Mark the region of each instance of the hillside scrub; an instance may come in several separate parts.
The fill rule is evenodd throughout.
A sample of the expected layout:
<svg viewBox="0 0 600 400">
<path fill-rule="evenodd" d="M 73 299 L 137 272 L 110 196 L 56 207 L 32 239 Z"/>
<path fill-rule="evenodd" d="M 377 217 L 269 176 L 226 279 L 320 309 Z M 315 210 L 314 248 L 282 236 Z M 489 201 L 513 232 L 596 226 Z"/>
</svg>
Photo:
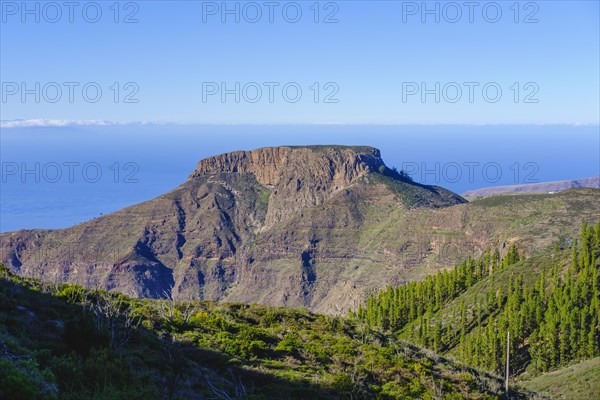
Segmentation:
<svg viewBox="0 0 600 400">
<path fill-rule="evenodd" d="M 230 399 L 372 399 L 441 398 L 496 399 L 502 396 L 498 378 L 456 364 L 369 328 L 366 324 L 341 318 L 314 314 L 302 309 L 274 308 L 254 305 L 131 299 L 121 294 L 88 289 L 72 284 L 47 284 L 36 279 L 19 277 L 2 266 L 0 272 L 0 364 L 1 376 L 0 397 L 15 399 L 177 399 L 213 398 Z"/>
</svg>

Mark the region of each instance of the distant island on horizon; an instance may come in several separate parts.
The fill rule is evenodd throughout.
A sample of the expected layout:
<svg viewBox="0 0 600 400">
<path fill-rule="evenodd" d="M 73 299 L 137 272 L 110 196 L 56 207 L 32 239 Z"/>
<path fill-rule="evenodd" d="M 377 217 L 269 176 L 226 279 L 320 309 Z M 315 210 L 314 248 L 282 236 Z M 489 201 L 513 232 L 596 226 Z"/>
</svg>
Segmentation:
<svg viewBox="0 0 600 400">
<path fill-rule="evenodd" d="M 595 177 L 567 180 L 552 181 L 535 183 L 486 187 L 465 191 L 461 195 L 468 200 L 502 194 L 512 194 L 551 193 L 556 193 L 573 188 L 600 188 L 600 175 Z"/>
</svg>

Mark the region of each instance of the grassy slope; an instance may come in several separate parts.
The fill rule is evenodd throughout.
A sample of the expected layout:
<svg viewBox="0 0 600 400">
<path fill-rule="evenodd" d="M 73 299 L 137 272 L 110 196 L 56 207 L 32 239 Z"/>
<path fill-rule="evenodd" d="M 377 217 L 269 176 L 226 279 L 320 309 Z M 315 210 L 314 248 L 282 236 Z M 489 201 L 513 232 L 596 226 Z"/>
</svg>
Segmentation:
<svg viewBox="0 0 600 400">
<path fill-rule="evenodd" d="M 357 247 L 368 257 L 365 263 L 378 271 L 367 274 L 385 284 L 399 284 L 398 278 L 409 280 L 421 279 L 441 268 L 449 268 L 468 256 L 479 257 L 486 247 L 501 247 L 505 243 L 518 242 L 519 247 L 529 255 L 549 248 L 556 240 L 577 236 L 581 221 L 592 223 L 600 221 L 600 189 L 575 189 L 552 195 L 496 196 L 466 204 L 442 209 L 428 209 L 406 210 L 390 204 L 380 204 L 366 205 L 365 223 L 356 234 L 360 239 Z"/>
<path fill-rule="evenodd" d="M 552 397 L 552 398 L 568 400 L 590 400 L 600 398 L 600 357 L 589 360 L 552 372 L 545 374 L 523 382 L 524 386 L 530 389 Z"/>
</svg>

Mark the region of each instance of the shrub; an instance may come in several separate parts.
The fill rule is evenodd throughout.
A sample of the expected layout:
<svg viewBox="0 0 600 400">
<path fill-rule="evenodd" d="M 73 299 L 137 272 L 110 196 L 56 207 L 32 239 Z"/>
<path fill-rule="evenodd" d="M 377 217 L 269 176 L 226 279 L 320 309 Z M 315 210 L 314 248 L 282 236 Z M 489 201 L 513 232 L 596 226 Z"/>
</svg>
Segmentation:
<svg viewBox="0 0 600 400">
<path fill-rule="evenodd" d="M 0 398 L 4 399 L 21 400 L 47 399 L 50 400 L 56 399 L 56 388 L 51 382 L 53 378 L 52 374 L 47 371 L 41 371 L 36 363 L 31 360 L 25 360 L 13 362 L 6 359 L 0 359 Z"/>
</svg>

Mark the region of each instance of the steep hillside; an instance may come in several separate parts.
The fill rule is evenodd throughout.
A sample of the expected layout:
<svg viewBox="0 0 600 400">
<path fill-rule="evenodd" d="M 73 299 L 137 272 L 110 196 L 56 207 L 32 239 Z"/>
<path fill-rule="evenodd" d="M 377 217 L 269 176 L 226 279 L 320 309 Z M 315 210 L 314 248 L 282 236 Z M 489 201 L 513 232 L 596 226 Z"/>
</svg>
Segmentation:
<svg viewBox="0 0 600 400">
<path fill-rule="evenodd" d="M 198 399 L 413 399 L 434 398 L 457 399 L 497 399 L 501 397 L 501 382 L 492 376 L 464 367 L 341 318 L 316 315 L 306 311 L 235 304 L 189 303 L 160 300 L 137 300 L 101 291 L 90 291 L 74 285 L 55 285 L 10 274 L 0 264 L 0 398 L 20 400 Z M 526 392 L 514 391 L 511 398 L 525 399 Z"/>
<path fill-rule="evenodd" d="M 15 273 L 53 281 L 77 283 L 88 287 L 114 290 L 136 297 L 216 300 L 307 308 L 329 314 L 342 314 L 360 304 L 371 290 L 422 278 L 442 268 L 450 267 L 468 255 L 479 256 L 489 245 L 504 247 L 516 241 L 528 254 L 562 236 L 572 236 L 580 220 L 597 221 L 600 190 L 584 189 L 566 191 L 561 194 L 488 199 L 468 204 L 459 196 L 442 188 L 420 185 L 385 165 L 378 150 L 371 147 L 309 146 L 268 148 L 245 152 L 228 153 L 202 160 L 186 182 L 171 192 L 152 200 L 68 229 L 46 231 L 32 230 L 0 234 L 0 259 Z"/>
<path fill-rule="evenodd" d="M 572 239 L 563 238 L 550 247 L 525 259 L 515 244 L 501 260 L 497 249 L 476 260 L 470 259 L 452 269 L 418 282 L 395 288 L 391 287 L 369 297 L 368 301 L 354 314 L 356 318 L 382 330 L 396 333 L 398 337 L 448 355 L 468 364 L 500 375 L 505 371 L 508 343 L 511 355 L 510 374 L 527 380 L 577 361 L 597 357 L 600 353 L 600 223 L 593 226 L 582 224 L 580 235 Z M 565 393 L 565 387 L 559 387 L 556 393 Z M 545 380 L 534 378 L 541 385 Z"/>
</svg>

